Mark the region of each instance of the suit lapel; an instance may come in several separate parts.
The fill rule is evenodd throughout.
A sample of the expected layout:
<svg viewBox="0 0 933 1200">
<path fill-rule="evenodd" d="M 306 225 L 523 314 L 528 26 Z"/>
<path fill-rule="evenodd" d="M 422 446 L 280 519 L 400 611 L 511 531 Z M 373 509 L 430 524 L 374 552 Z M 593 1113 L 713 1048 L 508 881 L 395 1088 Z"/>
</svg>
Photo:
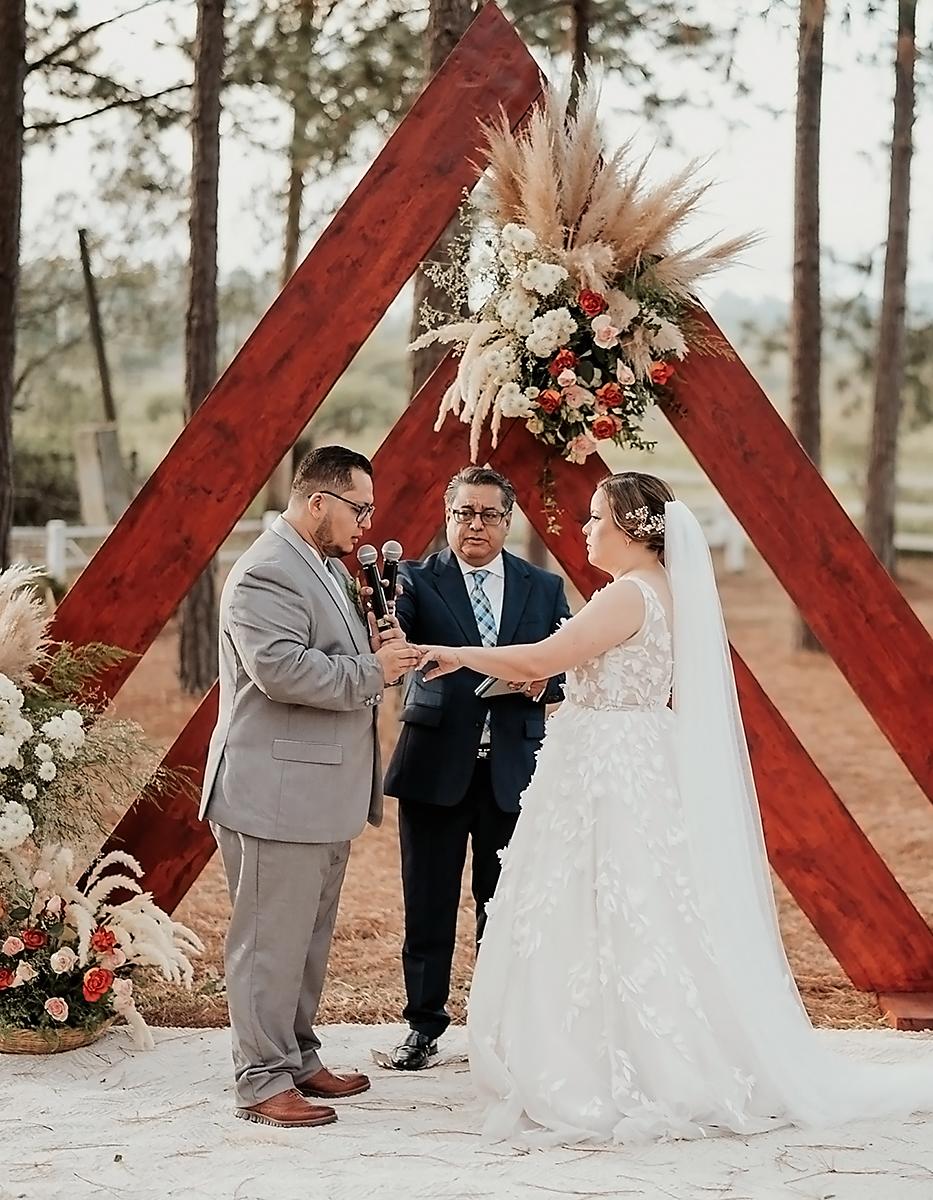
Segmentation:
<svg viewBox="0 0 933 1200">
<path fill-rule="evenodd" d="M 451 611 L 462 631 L 468 645 L 481 646 L 482 642 L 460 565 L 452 551 L 448 548 L 438 554 L 434 567 L 434 581 L 437 589 Z"/>
<path fill-rule="evenodd" d="M 296 549 L 314 573 L 332 605 L 336 608 L 344 622 L 356 648 L 363 652 L 371 650 L 361 619 L 355 622 L 334 591 L 334 584 L 340 585 L 335 578 L 328 579 L 328 573 L 322 561 L 316 553 L 300 535 L 282 516 L 278 516 L 271 526 L 271 530 Z"/>
<path fill-rule="evenodd" d="M 498 644 L 503 645 L 511 643 L 530 594 L 532 584 L 531 573 L 523 561 L 503 551 L 504 575 L 504 583 L 503 606 L 499 629 Z"/>
</svg>

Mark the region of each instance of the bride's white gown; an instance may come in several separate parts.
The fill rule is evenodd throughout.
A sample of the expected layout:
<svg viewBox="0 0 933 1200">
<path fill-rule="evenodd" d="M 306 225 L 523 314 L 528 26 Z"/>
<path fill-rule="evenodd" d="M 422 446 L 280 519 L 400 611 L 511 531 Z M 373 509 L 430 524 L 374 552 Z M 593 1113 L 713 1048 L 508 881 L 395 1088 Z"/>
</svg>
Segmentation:
<svg viewBox="0 0 933 1200">
<path fill-rule="evenodd" d="M 773 925 L 754 939 L 737 912 L 735 935 L 728 934 L 730 903 L 750 908 L 740 863 L 699 870 L 697 856 L 708 853 L 694 833 L 682 799 L 683 758 L 677 758 L 677 715 L 667 707 L 673 673 L 671 633 L 662 603 L 648 583 L 630 576 L 645 598 L 645 623 L 632 639 L 567 674 L 564 703 L 552 718 L 492 902 L 470 996 L 468 1021 L 471 1073 L 485 1111 L 486 1133 L 543 1143 L 594 1138 L 627 1142 L 667 1136 L 690 1137 L 720 1130 L 755 1132 L 788 1121 L 822 1123 L 933 1106 L 933 1060 L 894 1067 L 858 1062 L 828 1052 L 808 1022 Z M 729 830 L 723 829 L 723 848 L 728 855 Z M 710 898 L 709 876 L 721 895 Z"/>
</svg>

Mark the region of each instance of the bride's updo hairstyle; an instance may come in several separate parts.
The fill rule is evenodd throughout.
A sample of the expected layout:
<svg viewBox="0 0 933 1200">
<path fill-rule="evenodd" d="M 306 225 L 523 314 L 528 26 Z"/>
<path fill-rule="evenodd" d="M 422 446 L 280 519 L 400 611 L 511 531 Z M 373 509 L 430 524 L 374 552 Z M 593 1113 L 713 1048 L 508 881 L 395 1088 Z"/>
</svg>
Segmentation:
<svg viewBox="0 0 933 1200">
<path fill-rule="evenodd" d="M 664 512 L 665 504 L 675 499 L 673 492 L 663 480 L 645 473 L 635 472 L 623 472 L 606 477 L 599 485 L 606 498 L 614 523 L 633 540 L 643 543 L 663 561 L 664 541 Z"/>
</svg>

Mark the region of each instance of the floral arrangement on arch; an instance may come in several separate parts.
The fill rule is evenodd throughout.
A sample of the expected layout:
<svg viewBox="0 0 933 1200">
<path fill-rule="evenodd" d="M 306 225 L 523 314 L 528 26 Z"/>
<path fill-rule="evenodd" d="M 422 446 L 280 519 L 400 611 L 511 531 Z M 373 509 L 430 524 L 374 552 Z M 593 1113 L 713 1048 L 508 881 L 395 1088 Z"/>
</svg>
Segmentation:
<svg viewBox="0 0 933 1200">
<path fill-rule="evenodd" d="M 92 868 L 83 887 L 77 884 L 76 853 L 84 854 L 103 834 L 108 810 L 120 811 L 144 789 L 155 795 L 169 783 L 190 786 L 175 773 L 158 770 L 159 755 L 136 723 L 106 715 L 94 698 L 94 682 L 102 671 L 125 656 L 118 648 L 97 644 L 76 648 L 66 644 L 51 647 L 48 636 L 50 617 L 34 586 L 41 572 L 21 564 L 0 572 L 0 1049 L 55 1050 L 89 1041 L 118 1016 L 128 1021 L 139 1046 L 152 1042 L 133 999 L 132 971 L 141 966 L 154 967 L 171 981 L 191 984 L 190 956 L 203 948 L 195 935 L 159 909 L 138 884 L 143 870 L 133 858 L 120 852 L 110 853 Z M 130 894 L 117 904 L 114 891 Z"/>
<path fill-rule="evenodd" d="M 470 314 L 459 321 L 425 303 L 420 315 L 426 330 L 410 347 L 417 350 L 437 342 L 454 345 L 461 355 L 457 376 L 441 401 L 437 429 L 451 411 L 471 426 L 471 457 L 475 462 L 482 430 L 488 422 L 495 447 L 503 419 L 521 419 L 532 434 L 571 462 L 581 462 L 603 442 L 650 450 L 641 426 L 646 412 L 668 389 L 681 361 L 691 350 L 729 353 L 725 342 L 714 342 L 693 316 L 692 288 L 701 277 L 726 265 L 750 240 L 742 237 L 676 249 L 674 240 L 709 185 L 698 181 L 695 163 L 658 187 L 644 184 L 645 161 L 633 162 L 630 143 L 613 155 L 606 149 L 597 118 L 597 88 L 587 83 L 572 114 L 566 96 L 553 95 L 532 114 L 526 129 L 512 134 L 505 119 L 486 131 L 488 170 L 476 200 L 462 211 L 467 232 L 452 243 L 450 263 L 427 264 L 424 271 L 450 298 L 455 310 Z"/>
<path fill-rule="evenodd" d="M 96 866 L 81 889 L 75 885 L 75 860 L 71 849 L 56 846 L 40 851 L 34 869 L 27 855 L 13 851 L 4 855 L 11 874 L 0 886 L 0 1028 L 54 1033 L 66 1029 L 95 1031 L 118 1016 L 126 1020 L 139 1048 L 151 1048 L 152 1038 L 134 1003 L 132 971 L 139 966 L 155 967 L 168 981 L 190 984 L 193 972 L 189 956 L 204 949 L 196 935 L 158 908 L 137 882 L 143 871 L 133 858 L 118 851 L 105 856 Z M 116 904 L 110 900 L 115 891 L 129 891 L 130 898 Z"/>
</svg>

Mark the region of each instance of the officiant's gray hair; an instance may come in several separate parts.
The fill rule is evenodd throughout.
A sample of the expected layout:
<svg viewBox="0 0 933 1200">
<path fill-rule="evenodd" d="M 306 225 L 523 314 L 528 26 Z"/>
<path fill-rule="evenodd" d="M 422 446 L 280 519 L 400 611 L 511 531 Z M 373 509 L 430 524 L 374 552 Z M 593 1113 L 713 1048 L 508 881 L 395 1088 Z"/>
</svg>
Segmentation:
<svg viewBox="0 0 933 1200">
<path fill-rule="evenodd" d="M 614 523 L 631 538 L 644 544 L 663 561 L 664 541 L 664 518 L 665 504 L 675 499 L 673 492 L 666 482 L 649 474 L 638 472 L 624 472 L 611 475 L 602 480 L 598 486 L 605 494 Z"/>
<path fill-rule="evenodd" d="M 458 490 L 462 486 L 496 486 L 501 491 L 506 512 L 511 512 L 516 502 L 516 492 L 510 481 L 504 476 L 490 467 L 475 465 L 470 465 L 457 472 L 449 482 L 445 491 L 445 506 L 450 509 Z"/>
</svg>

